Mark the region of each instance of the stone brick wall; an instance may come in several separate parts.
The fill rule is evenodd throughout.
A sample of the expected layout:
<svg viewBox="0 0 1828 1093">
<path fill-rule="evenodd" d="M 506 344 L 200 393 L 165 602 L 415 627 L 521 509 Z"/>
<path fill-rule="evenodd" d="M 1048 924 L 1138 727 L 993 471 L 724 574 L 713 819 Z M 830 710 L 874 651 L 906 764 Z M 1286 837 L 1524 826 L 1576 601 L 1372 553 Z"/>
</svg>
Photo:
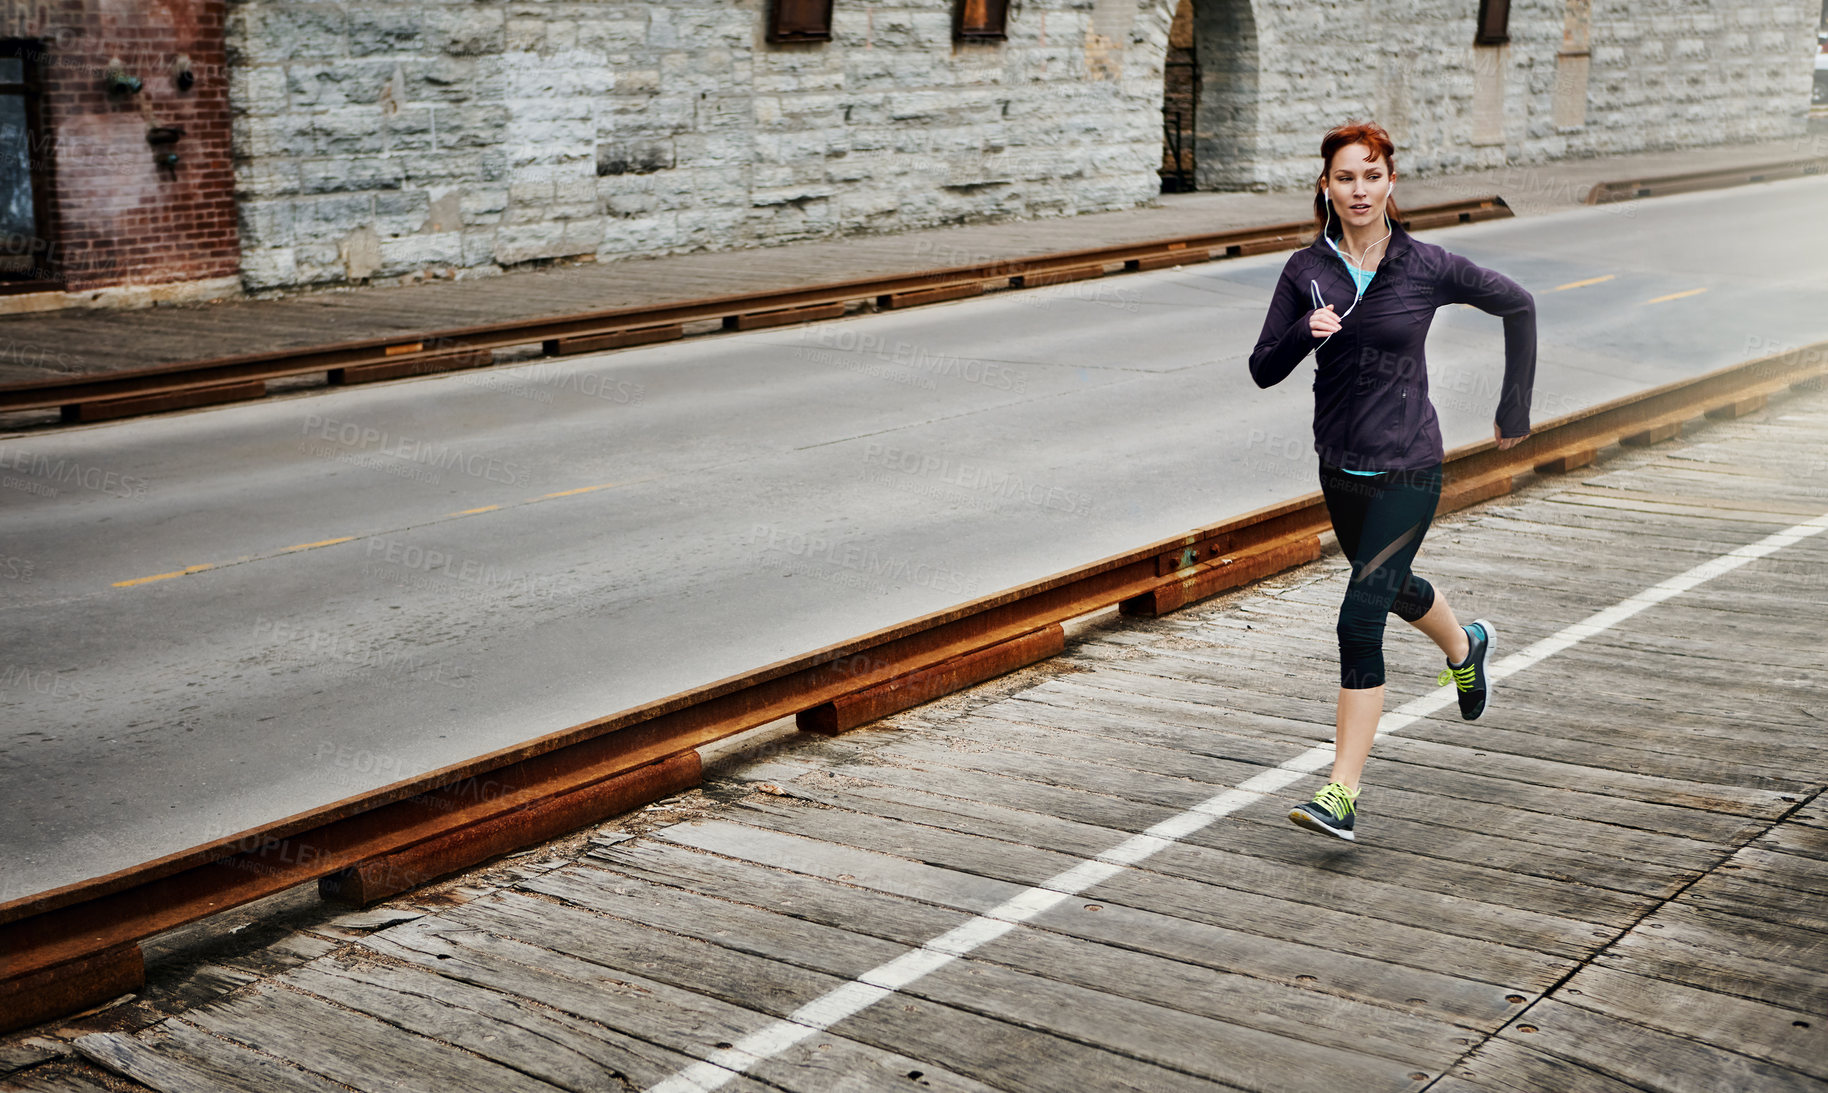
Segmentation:
<svg viewBox="0 0 1828 1093">
<path fill-rule="evenodd" d="M 1230 186 L 1303 187 L 1315 176 L 1320 135 L 1346 118 L 1379 121 L 1399 144 L 1399 169 L 1412 176 L 1568 158 L 1789 138 L 1805 135 L 1818 0 L 1786 0 L 1758 5 L 1718 4 L 1703 0 L 1654 0 L 1589 12 L 1589 0 L 1512 0 L 1507 46 L 1473 46 L 1477 0 L 1408 0 L 1394 19 L 1387 6 L 1335 0 L 1297 6 L 1256 4 L 1260 88 L 1248 108 L 1256 110 L 1260 151 L 1246 176 L 1225 179 Z M 1194 0 L 1208 9 L 1249 9 L 1245 0 Z M 1216 101 L 1214 111 L 1245 109 L 1242 104 Z M 1489 123 L 1479 116 L 1481 106 L 1496 112 Z"/>
<path fill-rule="evenodd" d="M 1178 0 L 1025 0 L 1013 6 L 1006 43 L 953 43 L 951 0 L 837 0 L 832 42 L 775 46 L 764 42 L 765 0 L 231 0 L 228 25 L 244 285 L 251 290 L 495 272 L 504 267 L 564 258 L 617 258 L 1008 218 L 1064 215 L 1134 206 L 1159 192 L 1165 64 Z M 1398 138 L 1403 172 L 1420 175 L 1478 166 L 1802 135 L 1805 129 L 1816 0 L 1779 0 L 1757 7 L 1665 0 L 1591 13 L 1588 0 L 1513 0 L 1508 46 L 1473 47 L 1476 0 L 1315 0 L 1311 4 L 1192 0 L 1190 47 L 1202 67 L 1195 154 L 1201 188 L 1306 187 L 1323 130 L 1349 118 L 1380 120 Z"/>
<path fill-rule="evenodd" d="M 231 290 L 240 264 L 223 40 L 224 0 L 167 0 L 155 5 L 116 0 L 15 0 L 0 6 L 0 38 L 24 40 L 42 79 L 45 131 L 29 148 L 34 170 L 50 169 L 48 252 L 35 272 L 40 282 L 61 281 L 74 294 L 105 286 L 200 282 Z M 144 84 L 137 94 L 108 94 L 102 81 L 114 57 Z M 183 128 L 183 136 L 175 143 L 154 148 L 146 138 L 152 126 Z M 180 54 L 189 57 L 196 84 L 180 91 L 172 65 Z M 180 158 L 175 168 L 158 165 L 154 154 L 173 150 Z"/>
<path fill-rule="evenodd" d="M 1133 206 L 1159 191 L 1161 70 L 1166 20 L 1137 17 L 1137 0 L 1026 0 L 1003 43 L 954 44 L 949 0 L 840 1 L 829 44 L 768 45 L 762 0 L 582 0 L 534 3 L 499 0 L 377 0 L 359 5 L 288 0 L 246 0 L 231 7 L 230 32 L 246 285 L 251 289 L 470 272 L 574 255 L 612 258 L 1023 216 L 1048 216 Z"/>
</svg>

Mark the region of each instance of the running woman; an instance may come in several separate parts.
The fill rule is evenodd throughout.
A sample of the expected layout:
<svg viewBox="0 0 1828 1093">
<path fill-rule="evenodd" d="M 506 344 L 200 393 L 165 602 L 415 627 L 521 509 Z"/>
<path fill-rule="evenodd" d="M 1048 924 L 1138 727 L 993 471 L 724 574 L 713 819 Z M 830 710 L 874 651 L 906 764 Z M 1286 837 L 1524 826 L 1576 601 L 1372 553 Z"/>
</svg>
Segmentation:
<svg viewBox="0 0 1828 1093">
<path fill-rule="evenodd" d="M 1503 318 L 1506 366 L 1493 429 L 1497 448 L 1508 450 L 1527 436 L 1536 354 L 1534 298 L 1514 281 L 1431 244 L 1414 240 L 1400 225 L 1392 199 L 1395 147 L 1385 130 L 1375 124 L 1350 124 L 1328 131 L 1322 142 L 1323 173 L 1313 200 L 1318 236 L 1286 261 L 1250 364 L 1253 380 L 1264 389 L 1286 379 L 1311 350 L 1316 358 L 1314 433 L 1320 484 L 1333 528 L 1352 570 L 1337 623 L 1340 664 L 1335 758 L 1328 786 L 1289 813 L 1290 821 L 1317 832 L 1353 841 L 1360 778 L 1383 710 L 1386 672 L 1382 648 L 1386 614 L 1393 613 L 1431 637 L 1448 659 L 1438 684 L 1454 683 L 1463 719 L 1475 720 L 1485 711 L 1492 690 L 1486 670 L 1496 644 L 1496 630 L 1483 618 L 1462 627 L 1443 594 L 1410 569 L 1435 512 L 1441 491 L 1443 446 L 1436 414 L 1428 398 L 1424 342 L 1436 308 L 1462 302 Z"/>
</svg>

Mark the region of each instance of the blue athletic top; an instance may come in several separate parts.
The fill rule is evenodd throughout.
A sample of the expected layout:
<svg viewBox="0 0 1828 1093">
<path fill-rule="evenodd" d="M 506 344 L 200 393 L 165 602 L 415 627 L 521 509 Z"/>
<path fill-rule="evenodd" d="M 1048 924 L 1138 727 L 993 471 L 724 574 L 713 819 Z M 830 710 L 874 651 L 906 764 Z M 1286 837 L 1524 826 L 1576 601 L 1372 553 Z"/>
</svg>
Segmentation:
<svg viewBox="0 0 1828 1093">
<path fill-rule="evenodd" d="M 1351 262 L 1332 240 L 1328 237 L 1327 241 L 1345 264 L 1348 271 L 1354 280 L 1357 293 L 1361 296 L 1368 287 L 1375 275 L 1375 270 L 1363 270 Z"/>
<path fill-rule="evenodd" d="M 1375 275 L 1375 270 L 1363 270 L 1351 262 L 1332 239 L 1328 237 L 1327 242 L 1340 257 L 1355 284 L 1356 293 L 1361 297 Z M 1346 473 L 1364 476 L 1374 476 L 1385 472 L 1376 471 L 1352 470 L 1341 468 Z"/>
</svg>

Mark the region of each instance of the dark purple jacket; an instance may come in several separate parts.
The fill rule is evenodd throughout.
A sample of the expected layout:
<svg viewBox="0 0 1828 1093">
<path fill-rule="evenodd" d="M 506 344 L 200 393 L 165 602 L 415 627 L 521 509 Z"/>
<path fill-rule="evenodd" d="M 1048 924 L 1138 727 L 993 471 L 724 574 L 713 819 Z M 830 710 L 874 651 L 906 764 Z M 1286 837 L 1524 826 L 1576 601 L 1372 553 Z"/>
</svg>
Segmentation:
<svg viewBox="0 0 1828 1093">
<path fill-rule="evenodd" d="M 1512 280 L 1432 244 L 1415 240 L 1396 225 L 1372 282 L 1339 331 L 1328 340 L 1313 337 L 1308 328 L 1312 309 L 1310 280 L 1317 282 L 1324 300 L 1343 316 L 1354 299 L 1353 282 L 1338 254 L 1322 238 L 1289 256 L 1249 364 L 1254 381 L 1264 389 L 1284 380 L 1307 355 L 1325 340 L 1316 357 L 1314 433 L 1316 453 L 1327 463 L 1353 470 L 1411 470 L 1433 466 L 1444 458 L 1438 419 L 1429 400 L 1424 344 L 1436 308 L 1453 303 L 1467 303 L 1504 319 L 1505 366 L 1495 419 L 1506 438 L 1527 435 L 1537 347 L 1533 296 Z"/>
</svg>

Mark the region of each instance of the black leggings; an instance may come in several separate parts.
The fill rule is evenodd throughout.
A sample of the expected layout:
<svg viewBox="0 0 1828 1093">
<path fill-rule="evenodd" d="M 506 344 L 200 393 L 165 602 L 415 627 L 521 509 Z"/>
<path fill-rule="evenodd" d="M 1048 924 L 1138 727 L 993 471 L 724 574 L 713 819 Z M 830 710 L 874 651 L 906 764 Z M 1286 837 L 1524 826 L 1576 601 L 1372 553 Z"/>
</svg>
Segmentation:
<svg viewBox="0 0 1828 1093">
<path fill-rule="evenodd" d="M 1371 476 L 1352 475 L 1322 461 L 1320 469 L 1321 488 L 1337 539 L 1352 567 L 1352 576 L 1340 611 L 1337 628 L 1341 665 L 1341 686 L 1349 690 L 1379 687 L 1386 681 L 1382 646 L 1386 615 L 1390 612 L 1411 623 L 1423 617 L 1433 605 L 1435 593 L 1429 584 L 1409 569 L 1438 506 L 1442 479 L 1440 465 L 1416 471 L 1390 471 Z"/>
</svg>

